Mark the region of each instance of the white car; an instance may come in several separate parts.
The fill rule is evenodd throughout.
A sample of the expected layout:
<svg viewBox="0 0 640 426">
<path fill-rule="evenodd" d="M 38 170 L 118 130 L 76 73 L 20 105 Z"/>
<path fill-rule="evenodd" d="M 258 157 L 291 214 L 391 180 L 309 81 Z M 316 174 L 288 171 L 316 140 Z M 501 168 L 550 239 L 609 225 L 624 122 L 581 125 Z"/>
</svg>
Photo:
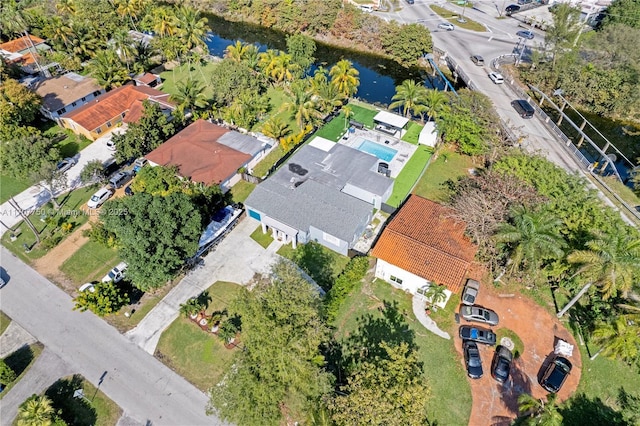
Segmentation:
<svg viewBox="0 0 640 426">
<path fill-rule="evenodd" d="M 112 281 L 115 283 L 121 282 L 125 275 L 128 266 L 125 262 L 121 262 L 116 266 L 106 275 L 102 278 L 101 282 L 106 283 Z"/>
<path fill-rule="evenodd" d="M 107 148 L 110 150 L 115 151 L 116 149 L 115 142 L 113 140 L 109 139 L 106 143 Z"/>
<path fill-rule="evenodd" d="M 463 304 L 468 305 L 474 305 L 479 291 L 480 284 L 475 280 L 471 279 L 467 279 L 465 287 L 463 291 L 461 300 Z"/>
<path fill-rule="evenodd" d="M 87 204 L 88 207 L 94 209 L 100 206 L 113 195 L 112 191 L 106 188 L 102 188 L 92 195 L 90 199 Z"/>
<path fill-rule="evenodd" d="M 80 292 L 88 291 L 89 292 L 94 293 L 95 291 L 95 287 L 93 283 L 85 283 L 87 284 L 83 284 L 78 290 Z"/>
<path fill-rule="evenodd" d="M 438 24 L 438 29 L 443 29 L 448 31 L 452 31 L 456 28 L 455 27 L 453 24 L 449 23 L 442 23 Z"/>
<path fill-rule="evenodd" d="M 489 78 L 496 84 L 501 84 L 505 81 L 504 80 L 503 76 L 499 73 L 495 72 L 492 72 L 488 74 Z"/>
</svg>

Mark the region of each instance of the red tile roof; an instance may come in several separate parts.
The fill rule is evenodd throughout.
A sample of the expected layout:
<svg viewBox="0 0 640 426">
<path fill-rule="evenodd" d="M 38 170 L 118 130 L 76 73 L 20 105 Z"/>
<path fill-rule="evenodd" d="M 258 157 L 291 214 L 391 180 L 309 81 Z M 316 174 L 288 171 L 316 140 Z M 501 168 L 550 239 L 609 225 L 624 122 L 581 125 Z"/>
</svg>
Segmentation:
<svg viewBox="0 0 640 426">
<path fill-rule="evenodd" d="M 477 249 L 464 234 L 465 224 L 452 218 L 453 210 L 427 199 L 412 194 L 382 233 L 371 253 L 371 255 L 432 282 L 444 285 L 453 292 L 458 292 L 461 288 Z"/>
<path fill-rule="evenodd" d="M 143 84 L 147 85 L 157 80 L 158 76 L 152 73 L 147 72 L 140 76 L 135 78 L 135 80 Z"/>
<path fill-rule="evenodd" d="M 216 142 L 219 138 L 229 130 L 203 120 L 199 120 L 193 123 L 146 156 L 149 161 L 162 166 L 178 166 L 180 174 L 184 177 L 189 177 L 192 181 L 201 182 L 207 185 L 218 184 L 230 177 L 250 160 L 251 156 Z"/>
<path fill-rule="evenodd" d="M 26 35 L 21 37 L 5 43 L 0 44 L 0 49 L 10 52 L 15 53 L 27 49 L 31 47 L 31 44 L 28 40 Z M 45 42 L 40 38 L 33 35 L 29 35 L 30 38 L 34 46 Z"/>
</svg>

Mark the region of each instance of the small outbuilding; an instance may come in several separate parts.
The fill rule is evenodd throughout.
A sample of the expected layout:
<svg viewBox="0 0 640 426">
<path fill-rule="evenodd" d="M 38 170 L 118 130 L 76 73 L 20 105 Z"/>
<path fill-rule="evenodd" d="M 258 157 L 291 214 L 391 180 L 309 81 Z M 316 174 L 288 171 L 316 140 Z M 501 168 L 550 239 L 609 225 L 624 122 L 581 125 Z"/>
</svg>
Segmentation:
<svg viewBox="0 0 640 426">
<path fill-rule="evenodd" d="M 425 125 L 419 135 L 418 143 L 422 145 L 426 145 L 434 148 L 437 142 L 438 135 L 436 126 L 436 122 L 430 121 L 425 124 Z"/>
</svg>

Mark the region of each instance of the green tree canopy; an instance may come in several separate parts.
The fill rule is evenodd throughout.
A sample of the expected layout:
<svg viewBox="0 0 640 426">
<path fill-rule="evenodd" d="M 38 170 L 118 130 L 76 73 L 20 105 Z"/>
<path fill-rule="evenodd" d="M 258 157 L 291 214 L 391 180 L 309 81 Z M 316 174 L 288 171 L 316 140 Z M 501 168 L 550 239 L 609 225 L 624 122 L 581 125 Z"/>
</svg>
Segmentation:
<svg viewBox="0 0 640 426">
<path fill-rule="evenodd" d="M 409 66 L 416 65 L 421 57 L 425 54 L 432 51 L 433 45 L 430 31 L 424 25 L 415 23 L 411 24 L 399 24 L 393 21 L 389 24 L 389 34 L 381 40 L 386 52 L 394 58 L 398 62 L 404 66 Z"/>
<path fill-rule="evenodd" d="M 297 64 L 303 72 L 309 69 L 309 68 L 315 61 L 314 55 L 316 50 L 316 42 L 310 37 L 299 33 L 294 35 L 288 36 L 286 40 L 288 53 L 291 55 L 293 62 Z"/>
<path fill-rule="evenodd" d="M 14 370 L 5 363 L 4 359 L 0 359 L 0 381 L 3 385 L 7 385 L 13 382 L 16 378 L 16 374 Z"/>
<path fill-rule="evenodd" d="M 605 28 L 612 25 L 619 24 L 623 24 L 632 28 L 640 29 L 640 4 L 634 0 L 614 0 L 607 8 L 605 14 L 606 16 L 601 25 Z"/>
<path fill-rule="evenodd" d="M 42 103 L 41 97 L 27 88 L 16 80 L 10 78 L 2 81 L 0 88 L 0 125 L 13 125 L 15 126 L 29 124 L 34 120 Z"/>
<path fill-rule="evenodd" d="M 59 158 L 59 153 L 50 139 L 36 132 L 35 134 L 4 141 L 0 146 L 0 164 L 2 167 L 2 172 L 17 179 L 28 180 L 32 177 L 34 173 L 38 172 L 44 163 L 57 161 Z"/>
<path fill-rule="evenodd" d="M 82 312 L 89 310 L 101 317 L 118 312 L 120 308 L 126 305 L 130 302 L 130 297 L 121 287 L 110 281 L 106 283 L 99 283 L 94 285 L 95 291 L 82 291 L 74 300 L 75 304 L 74 309 Z"/>
</svg>

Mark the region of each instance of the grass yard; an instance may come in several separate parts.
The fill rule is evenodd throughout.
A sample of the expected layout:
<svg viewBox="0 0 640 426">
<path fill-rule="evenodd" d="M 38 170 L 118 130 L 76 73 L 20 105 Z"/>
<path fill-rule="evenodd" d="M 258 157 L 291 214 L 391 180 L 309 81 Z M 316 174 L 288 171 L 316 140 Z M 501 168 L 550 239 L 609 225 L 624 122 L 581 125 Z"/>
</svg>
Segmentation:
<svg viewBox="0 0 640 426">
<path fill-rule="evenodd" d="M 250 194 L 255 189 L 256 185 L 244 180 L 240 180 L 231 188 L 231 192 L 232 198 L 235 203 L 243 203 Z"/>
<path fill-rule="evenodd" d="M 472 407 L 471 392 L 463 366 L 451 340 L 445 340 L 426 330 L 415 318 L 412 312 L 411 296 L 380 280 L 370 283 L 361 284 L 355 289 L 342 306 L 334 323 L 337 340 L 344 340 L 357 329 L 359 319 L 370 315 L 376 319 L 382 318 L 383 302 L 395 304 L 401 316 L 399 320 L 405 322 L 414 334 L 414 340 L 418 348 L 419 358 L 424 364 L 424 371 L 431 390 L 431 394 L 428 406 L 429 421 L 444 425 L 467 425 Z M 377 337 L 384 341 L 386 333 Z M 447 305 L 456 306 L 451 301 Z"/>
<path fill-rule="evenodd" d="M 94 185 L 78 189 L 58 198 L 61 208 L 56 211 L 50 203 L 34 211 L 29 217 L 39 234 L 42 242 L 37 245 L 35 237 L 27 225 L 22 222 L 17 226 L 20 233 L 15 241 L 11 241 L 11 232 L 6 232 L 1 239 L 3 245 L 24 261 L 28 263 L 32 260 L 42 257 L 48 250 L 56 245 L 87 221 L 89 217 L 82 208 L 96 189 Z M 64 223 L 69 223 L 73 225 L 71 231 L 65 233 L 61 228 Z M 25 244 L 32 249 L 29 253 L 25 253 Z M 48 218 L 42 216 L 52 215 Z"/>
<path fill-rule="evenodd" d="M 460 12 L 453 12 L 448 9 L 439 6 L 433 5 L 428 6 L 437 14 L 444 19 L 458 27 L 469 30 L 479 32 L 487 32 L 486 27 L 479 23 L 465 16 L 465 21 L 463 24 L 456 19 L 463 14 L 463 8 L 457 5 L 455 6 Z M 466 7 L 469 8 L 471 7 L 469 3 L 467 3 Z"/>
<path fill-rule="evenodd" d="M 28 189 L 30 185 L 26 182 L 0 173 L 0 204 L 5 203 L 9 198 L 18 194 Z"/>
<path fill-rule="evenodd" d="M 274 240 L 270 232 L 264 233 L 262 231 L 262 227 L 260 224 L 255 230 L 250 236 L 250 237 L 264 248 L 266 249 Z"/>
<path fill-rule="evenodd" d="M 38 342 L 37 342 L 28 346 L 24 346 L 11 354 L 4 358 L 5 363 L 16 373 L 16 379 L 11 383 L 5 384 L 6 386 L 4 390 L 0 395 L 0 399 L 7 395 L 12 387 L 24 376 L 44 349 L 44 345 Z"/>
<path fill-rule="evenodd" d="M 269 100 L 270 109 L 269 116 L 275 118 L 277 117 L 287 124 L 292 134 L 298 133 L 300 129 L 290 111 L 289 111 L 284 107 L 287 103 L 291 102 L 291 98 L 287 94 L 282 87 L 272 87 L 274 86 L 268 88 L 267 93 Z M 265 119 L 261 122 L 267 121 Z"/>
<path fill-rule="evenodd" d="M 11 318 L 7 316 L 4 312 L 0 311 L 0 335 L 2 335 L 6 329 L 7 329 L 11 322 Z"/>
<path fill-rule="evenodd" d="M 269 171 L 276 163 L 279 160 L 283 157 L 285 153 L 280 144 L 277 146 L 253 168 L 253 175 L 259 177 L 265 177 Z"/>
<path fill-rule="evenodd" d="M 53 407 L 57 410 L 61 410 L 61 417 L 69 424 L 80 426 L 109 426 L 117 424 L 123 412 L 119 406 L 84 378 L 83 376 L 78 374 L 71 376 L 59 379 L 44 392 L 53 402 Z M 73 395 L 77 389 L 82 389 L 84 394 L 85 398 L 75 398 Z"/>
<path fill-rule="evenodd" d="M 163 82 L 162 91 L 171 94 L 177 94 L 178 92 L 176 87 L 178 83 L 183 83 L 190 78 L 192 78 L 202 84 L 204 88 L 203 91 L 207 99 L 212 99 L 214 89 L 209 83 L 212 72 L 217 63 L 207 62 L 204 64 L 185 64 L 175 67 L 174 69 L 162 72 L 160 76 Z"/>
<path fill-rule="evenodd" d="M 392 195 L 389 198 L 386 203 L 392 206 L 397 207 L 404 201 L 413 187 L 420 177 L 420 175 L 432 154 L 432 149 L 424 145 L 418 146 L 418 148 L 408 161 L 394 182 L 394 187 Z"/>
<path fill-rule="evenodd" d="M 70 278 L 75 284 L 80 285 L 87 282 L 98 280 L 102 277 L 115 265 L 120 261 L 116 250 L 92 241 L 88 241 L 83 245 L 68 259 L 61 265 L 60 270 Z"/>
<path fill-rule="evenodd" d="M 495 331 L 496 333 L 496 338 L 499 345 L 502 338 L 506 337 L 512 340 L 514 344 L 513 354 L 514 358 L 518 358 L 522 354 L 524 350 L 524 345 L 522 341 L 518 335 L 513 331 L 509 329 L 505 328 L 499 328 Z"/>
<path fill-rule="evenodd" d="M 338 116 L 334 118 L 329 122 L 323 125 L 319 130 L 315 132 L 311 139 L 317 137 L 321 137 L 335 142 L 339 141 L 344 134 L 347 128 L 344 124 L 349 125 L 345 121 L 345 114 L 341 111 Z"/>
<path fill-rule="evenodd" d="M 289 243 L 284 245 L 276 252 L 280 255 L 295 262 L 299 267 L 311 276 L 318 285 L 327 290 L 332 286 L 335 279 L 345 268 L 350 259 L 349 257 L 341 255 L 317 243 L 299 244 L 295 251 Z"/>
<path fill-rule="evenodd" d="M 60 155 L 62 158 L 73 157 L 83 149 L 90 145 L 92 141 L 83 136 L 78 135 L 74 133 L 69 129 L 62 128 L 54 122 L 48 120 L 45 122 L 38 122 L 38 128 L 44 133 L 42 134 L 53 139 L 61 139 L 53 145 L 59 150 Z"/>
<path fill-rule="evenodd" d="M 452 148 L 448 147 L 441 150 L 437 159 L 431 162 L 429 166 L 419 181 L 413 193 L 438 202 L 443 202 L 449 200 L 449 194 L 447 189 L 442 185 L 449 180 L 454 180 L 467 174 L 469 169 L 475 167 L 471 157 L 456 153 Z"/>
<path fill-rule="evenodd" d="M 354 120 L 363 123 L 367 128 L 372 129 L 374 126 L 373 119 L 379 111 L 370 105 L 363 102 L 357 101 L 350 101 L 348 105 L 352 111 L 352 116 L 349 120 Z"/>
<path fill-rule="evenodd" d="M 181 316 L 172 323 L 163 333 L 157 346 L 155 356 L 202 391 L 206 391 L 221 380 L 232 364 L 235 350 L 230 350 L 225 348 L 222 341 L 215 335 L 202 330 L 193 322 Z M 215 282 L 207 291 L 211 299 L 206 313 L 224 310 L 242 289 L 240 285 L 228 282 Z"/>
<path fill-rule="evenodd" d="M 412 121 L 408 122 L 408 128 L 406 133 L 402 138 L 403 141 L 416 145 L 418 144 L 418 140 L 420 133 L 424 127 L 424 126 Z"/>
</svg>

